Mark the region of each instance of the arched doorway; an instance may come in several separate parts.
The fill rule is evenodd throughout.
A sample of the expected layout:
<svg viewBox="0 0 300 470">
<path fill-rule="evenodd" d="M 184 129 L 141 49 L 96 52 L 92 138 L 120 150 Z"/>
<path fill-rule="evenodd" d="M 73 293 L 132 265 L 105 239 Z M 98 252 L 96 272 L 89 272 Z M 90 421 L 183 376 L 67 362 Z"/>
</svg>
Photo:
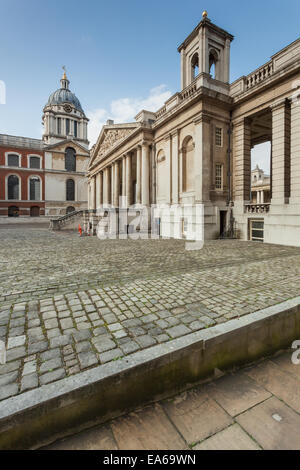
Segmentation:
<svg viewBox="0 0 300 470">
<path fill-rule="evenodd" d="M 19 215 L 19 208 L 15 206 L 10 206 L 8 209 L 8 217 L 18 217 Z"/>
<path fill-rule="evenodd" d="M 68 206 L 66 210 L 66 214 L 69 214 L 74 212 L 77 210 L 72 206 Z"/>
<path fill-rule="evenodd" d="M 33 217 L 39 217 L 40 215 L 40 208 L 37 206 L 32 206 L 30 209 L 30 216 Z"/>
</svg>

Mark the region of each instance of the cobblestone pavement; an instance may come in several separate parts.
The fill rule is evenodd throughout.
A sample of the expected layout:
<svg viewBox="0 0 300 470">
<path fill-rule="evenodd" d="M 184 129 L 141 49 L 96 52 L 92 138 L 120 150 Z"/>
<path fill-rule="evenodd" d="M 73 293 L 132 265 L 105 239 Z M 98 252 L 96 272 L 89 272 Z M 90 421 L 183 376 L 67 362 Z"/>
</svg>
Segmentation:
<svg viewBox="0 0 300 470">
<path fill-rule="evenodd" d="M 255 311 L 299 295 L 300 281 L 300 249 L 235 241 L 215 241 L 207 243 L 201 251 L 186 251 L 184 242 L 172 240 L 113 240 L 101 241 L 96 238 L 79 238 L 76 234 L 52 233 L 40 228 L 0 228 L 0 339 L 7 344 L 7 363 L 0 366 L 0 400 L 57 380 L 103 363 L 116 360 L 134 352 Z"/>
<path fill-rule="evenodd" d="M 215 381 L 198 386 L 173 398 L 139 409 L 134 412 L 55 443 L 46 448 L 50 450 L 187 450 L 300 450 L 300 365 L 292 365 L 290 351 L 270 359 L 264 360 L 255 365 L 222 377 Z"/>
</svg>

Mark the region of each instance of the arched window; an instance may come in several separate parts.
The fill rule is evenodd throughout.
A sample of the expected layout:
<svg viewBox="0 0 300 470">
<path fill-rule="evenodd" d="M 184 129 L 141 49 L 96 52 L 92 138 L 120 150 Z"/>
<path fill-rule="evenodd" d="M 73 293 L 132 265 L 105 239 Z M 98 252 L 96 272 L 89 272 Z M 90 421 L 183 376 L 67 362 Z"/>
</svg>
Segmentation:
<svg viewBox="0 0 300 470">
<path fill-rule="evenodd" d="M 17 154 L 8 154 L 7 159 L 7 166 L 12 167 L 19 167 L 19 155 Z"/>
<path fill-rule="evenodd" d="M 192 70 L 192 79 L 196 78 L 196 77 L 199 73 L 199 58 L 198 53 L 195 53 L 192 58 L 191 62 Z"/>
<path fill-rule="evenodd" d="M 30 200 L 40 200 L 40 181 L 39 177 L 33 176 L 34 177 L 30 177 L 29 184 Z"/>
<path fill-rule="evenodd" d="M 15 206 L 10 206 L 8 209 L 8 217 L 18 217 L 19 215 L 19 208 Z"/>
<path fill-rule="evenodd" d="M 194 186 L 194 143 L 192 137 L 188 135 L 184 140 L 182 147 L 182 191 L 185 192 L 193 191 L 195 189 Z"/>
<path fill-rule="evenodd" d="M 11 200 L 18 200 L 19 198 L 19 177 L 15 175 L 10 175 L 8 178 L 7 182 L 8 186 L 8 199 Z"/>
<path fill-rule="evenodd" d="M 40 169 L 40 158 L 35 156 L 30 156 L 29 167 L 35 169 Z"/>
<path fill-rule="evenodd" d="M 66 210 L 66 214 L 68 214 L 72 213 L 76 211 L 74 207 L 72 206 L 68 206 Z"/>
<path fill-rule="evenodd" d="M 75 185 L 74 180 L 70 179 L 68 179 L 66 183 L 66 200 L 69 201 L 74 201 L 75 199 Z"/>
<path fill-rule="evenodd" d="M 68 171 L 76 171 L 76 153 L 74 149 L 70 147 L 66 149 L 65 160 L 65 169 Z"/>
<path fill-rule="evenodd" d="M 212 78 L 217 79 L 217 71 L 218 53 L 213 49 L 212 49 L 209 54 L 209 72 L 212 77 Z"/>
</svg>

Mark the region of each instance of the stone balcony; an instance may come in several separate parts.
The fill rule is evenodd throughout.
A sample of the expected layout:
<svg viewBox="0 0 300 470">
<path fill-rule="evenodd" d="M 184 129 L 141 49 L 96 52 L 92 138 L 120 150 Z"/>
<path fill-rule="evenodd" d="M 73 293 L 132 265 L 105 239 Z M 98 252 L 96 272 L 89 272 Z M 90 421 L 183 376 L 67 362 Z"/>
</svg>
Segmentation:
<svg viewBox="0 0 300 470">
<path fill-rule="evenodd" d="M 269 213 L 270 207 L 270 203 L 264 203 L 262 204 L 246 204 L 245 207 L 245 212 L 249 214 L 264 214 Z"/>
</svg>

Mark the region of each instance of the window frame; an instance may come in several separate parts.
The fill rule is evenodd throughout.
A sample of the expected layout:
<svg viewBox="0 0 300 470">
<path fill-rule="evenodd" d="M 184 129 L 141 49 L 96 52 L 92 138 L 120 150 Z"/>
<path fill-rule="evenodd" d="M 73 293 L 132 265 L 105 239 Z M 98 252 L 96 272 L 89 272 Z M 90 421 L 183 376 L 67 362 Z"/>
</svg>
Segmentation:
<svg viewBox="0 0 300 470">
<path fill-rule="evenodd" d="M 223 148 L 223 128 L 218 126 L 215 126 L 215 146 L 218 148 Z M 219 136 L 217 132 L 217 131 L 221 131 Z M 218 138 L 220 138 L 220 143 L 218 143 Z"/>
<path fill-rule="evenodd" d="M 5 153 L 5 166 L 9 168 L 20 168 L 21 166 L 21 159 L 22 155 L 17 152 L 10 151 Z M 8 163 L 8 157 L 11 155 L 17 156 L 19 157 L 18 166 L 9 166 Z"/>
<path fill-rule="evenodd" d="M 22 195 L 22 189 L 21 187 L 22 183 L 20 175 L 13 173 L 6 175 L 5 182 L 5 200 L 8 201 L 20 201 L 22 200 L 20 196 Z M 9 178 L 12 176 L 14 176 L 18 178 L 18 183 L 19 181 L 18 188 L 19 188 L 18 193 L 18 198 L 16 199 L 12 199 L 8 198 L 9 194 L 8 184 Z"/>
<path fill-rule="evenodd" d="M 215 190 L 218 191 L 223 191 L 224 183 L 224 167 L 223 163 L 216 162 L 215 165 Z M 217 186 L 217 179 L 220 178 L 220 183 L 221 181 L 220 187 Z M 217 174 L 217 171 L 220 167 L 220 175 Z"/>
<path fill-rule="evenodd" d="M 76 191 L 75 180 L 73 178 L 70 178 L 66 179 L 65 185 L 65 189 L 66 193 L 65 192 L 66 197 L 66 201 L 69 202 L 75 202 L 76 200 Z M 74 186 L 73 185 L 74 190 L 73 188 L 74 193 L 74 197 L 73 199 L 69 199 L 68 196 L 68 181 L 72 181 Z"/>
<path fill-rule="evenodd" d="M 40 155 L 34 154 L 30 154 L 28 155 L 27 156 L 27 168 L 29 169 L 38 170 L 42 170 L 42 156 Z M 31 157 L 39 158 L 40 162 L 40 164 L 39 168 L 31 168 L 30 163 L 30 161 Z"/>
<path fill-rule="evenodd" d="M 27 197 L 28 195 L 27 199 L 28 201 L 32 201 L 41 202 L 42 200 L 42 181 L 41 176 L 32 174 L 28 178 L 28 184 L 27 188 L 28 192 Z M 30 180 L 33 178 L 38 178 L 40 182 L 40 195 L 39 199 L 31 199 L 30 190 Z"/>
</svg>

